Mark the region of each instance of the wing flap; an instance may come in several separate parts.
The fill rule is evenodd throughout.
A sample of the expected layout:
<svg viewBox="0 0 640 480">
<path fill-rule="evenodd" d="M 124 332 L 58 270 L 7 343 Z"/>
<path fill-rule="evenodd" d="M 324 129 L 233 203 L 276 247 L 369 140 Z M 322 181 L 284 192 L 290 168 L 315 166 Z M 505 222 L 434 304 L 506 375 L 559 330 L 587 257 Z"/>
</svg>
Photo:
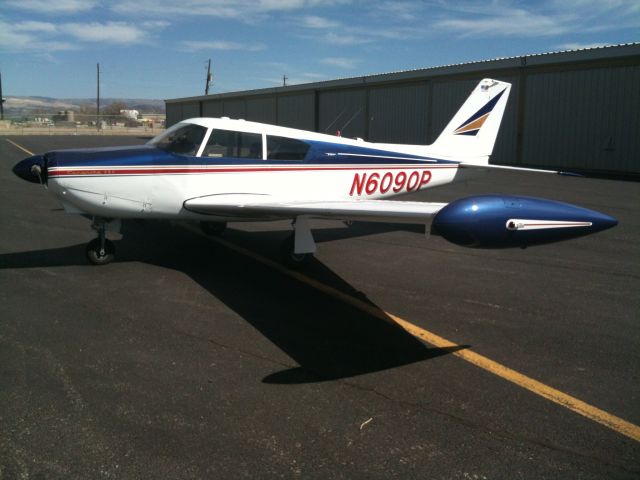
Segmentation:
<svg viewBox="0 0 640 480">
<path fill-rule="evenodd" d="M 227 215 L 232 217 L 258 219 L 273 219 L 294 218 L 300 216 L 307 216 L 315 218 L 388 222 L 401 223 L 427 223 L 446 203 L 436 203 L 401 201 L 379 200 L 325 201 L 274 201 L 271 197 L 258 195 L 215 195 L 193 198 L 184 202 L 185 209 L 199 214 L 223 216 Z"/>
</svg>

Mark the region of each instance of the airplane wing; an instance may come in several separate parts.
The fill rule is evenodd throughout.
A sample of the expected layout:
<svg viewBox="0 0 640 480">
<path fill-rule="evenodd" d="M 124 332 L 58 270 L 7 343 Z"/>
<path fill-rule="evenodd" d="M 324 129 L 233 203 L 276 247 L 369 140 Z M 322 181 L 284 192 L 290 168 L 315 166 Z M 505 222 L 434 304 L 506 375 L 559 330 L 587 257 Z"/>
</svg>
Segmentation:
<svg viewBox="0 0 640 480">
<path fill-rule="evenodd" d="M 476 169 L 481 170 L 483 169 L 488 170 L 493 169 L 507 171 L 521 172 L 544 173 L 548 173 L 561 175 L 566 176 L 572 176 L 581 177 L 582 175 L 576 173 L 564 171 L 553 170 L 533 168 L 518 167 L 501 165 L 485 164 L 480 164 L 460 162 L 459 167 L 464 168 Z"/>
<path fill-rule="evenodd" d="M 215 216 L 228 216 L 251 219 L 273 219 L 294 218 L 300 216 L 307 216 L 315 218 L 421 224 L 427 223 L 447 203 L 435 203 L 404 201 L 376 200 L 328 201 L 293 201 L 289 200 L 277 201 L 266 195 L 242 194 L 227 194 L 204 196 L 190 199 L 184 202 L 184 208 L 192 212 Z"/>
</svg>

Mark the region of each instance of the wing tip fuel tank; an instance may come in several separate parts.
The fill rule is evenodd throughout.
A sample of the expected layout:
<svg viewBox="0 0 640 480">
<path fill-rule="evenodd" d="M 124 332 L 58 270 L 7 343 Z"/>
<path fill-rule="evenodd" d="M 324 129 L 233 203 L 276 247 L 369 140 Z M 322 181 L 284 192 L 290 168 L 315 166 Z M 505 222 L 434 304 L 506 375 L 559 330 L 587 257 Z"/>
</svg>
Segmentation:
<svg viewBox="0 0 640 480">
<path fill-rule="evenodd" d="M 500 248 L 523 247 L 560 241 L 602 231 L 616 226 L 618 221 L 611 216 L 595 211 L 565 203 L 533 197 L 497 195 L 480 195 L 459 199 L 447 205 L 434 218 L 431 228 L 432 234 L 439 235 L 451 242 L 463 246 L 477 248 Z"/>
</svg>

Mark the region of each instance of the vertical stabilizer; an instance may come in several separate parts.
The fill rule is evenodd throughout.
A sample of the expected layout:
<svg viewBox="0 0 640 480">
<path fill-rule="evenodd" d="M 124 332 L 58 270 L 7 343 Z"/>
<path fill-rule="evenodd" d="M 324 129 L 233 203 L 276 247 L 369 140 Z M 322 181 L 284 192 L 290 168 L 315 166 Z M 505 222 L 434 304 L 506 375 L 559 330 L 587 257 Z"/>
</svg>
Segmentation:
<svg viewBox="0 0 640 480">
<path fill-rule="evenodd" d="M 476 87 L 468 98 L 434 143 L 428 147 L 430 153 L 468 163 L 486 164 L 492 152 L 511 88 L 511 83 L 490 79 L 483 79 Z"/>
</svg>

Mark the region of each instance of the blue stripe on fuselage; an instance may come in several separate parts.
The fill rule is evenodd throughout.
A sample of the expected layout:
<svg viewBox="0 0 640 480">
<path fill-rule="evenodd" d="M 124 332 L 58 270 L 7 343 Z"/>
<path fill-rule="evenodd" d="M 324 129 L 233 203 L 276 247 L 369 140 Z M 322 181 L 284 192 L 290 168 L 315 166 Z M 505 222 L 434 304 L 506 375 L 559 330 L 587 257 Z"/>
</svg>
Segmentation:
<svg viewBox="0 0 640 480">
<path fill-rule="evenodd" d="M 312 141 L 305 141 L 311 146 L 304 160 L 269 160 L 229 157 L 197 157 L 181 155 L 167 152 L 150 145 L 145 145 L 134 147 L 115 147 L 92 149 L 78 149 L 53 151 L 46 154 L 48 167 L 137 166 L 159 166 L 178 165 L 182 166 L 203 165 L 314 165 L 337 164 L 353 165 L 362 164 L 392 164 L 396 165 L 449 164 L 458 162 L 352 145 Z"/>
</svg>

